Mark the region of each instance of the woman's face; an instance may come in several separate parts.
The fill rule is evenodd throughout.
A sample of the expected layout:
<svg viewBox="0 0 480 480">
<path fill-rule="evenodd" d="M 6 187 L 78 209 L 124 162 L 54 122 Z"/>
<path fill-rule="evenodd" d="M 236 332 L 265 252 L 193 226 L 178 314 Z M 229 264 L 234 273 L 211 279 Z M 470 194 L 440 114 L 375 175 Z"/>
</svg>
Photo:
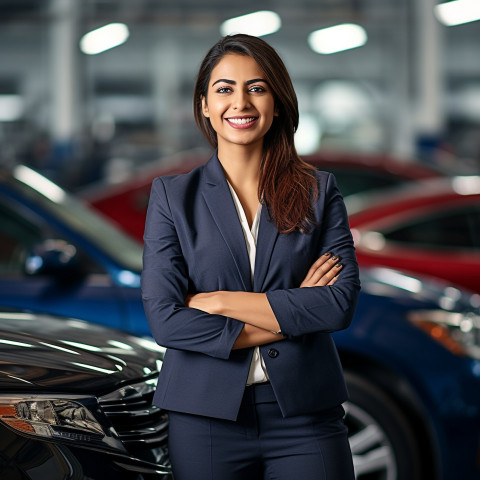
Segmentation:
<svg viewBox="0 0 480 480">
<path fill-rule="evenodd" d="M 211 124 L 217 135 L 219 148 L 224 148 L 230 144 L 243 145 L 262 145 L 264 136 L 271 126 L 276 113 L 273 93 L 265 78 L 264 74 L 254 59 L 246 55 L 232 54 L 226 54 L 212 71 L 208 87 L 207 98 L 202 98 L 202 108 L 204 116 L 210 119 Z"/>
</svg>

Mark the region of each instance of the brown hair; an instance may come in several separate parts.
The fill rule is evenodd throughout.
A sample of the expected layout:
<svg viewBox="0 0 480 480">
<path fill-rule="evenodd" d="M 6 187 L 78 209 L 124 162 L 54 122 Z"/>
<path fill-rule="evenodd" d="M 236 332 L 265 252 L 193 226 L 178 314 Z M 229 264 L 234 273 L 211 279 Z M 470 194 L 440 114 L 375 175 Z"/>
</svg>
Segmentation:
<svg viewBox="0 0 480 480">
<path fill-rule="evenodd" d="M 217 148 L 217 136 L 208 118 L 203 115 L 202 106 L 202 96 L 207 100 L 208 86 L 212 71 L 224 56 L 231 53 L 249 56 L 254 59 L 262 70 L 273 92 L 277 113 L 271 127 L 264 137 L 264 149 L 259 182 L 259 196 L 268 207 L 280 233 L 288 233 L 298 229 L 302 231 L 310 230 L 313 220 L 312 200 L 317 194 L 317 183 L 313 174 L 314 168 L 299 158 L 295 149 L 294 134 L 297 129 L 299 118 L 297 98 L 288 72 L 283 62 L 275 50 L 261 38 L 243 34 L 223 37 L 209 50 L 200 67 L 194 91 L 194 114 L 196 123 L 213 148 Z"/>
</svg>

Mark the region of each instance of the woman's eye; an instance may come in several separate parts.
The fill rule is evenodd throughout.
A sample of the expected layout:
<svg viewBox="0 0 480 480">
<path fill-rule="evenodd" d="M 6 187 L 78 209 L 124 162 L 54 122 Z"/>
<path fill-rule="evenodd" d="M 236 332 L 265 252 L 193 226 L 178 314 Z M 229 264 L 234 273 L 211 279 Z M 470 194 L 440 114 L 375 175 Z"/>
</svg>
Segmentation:
<svg viewBox="0 0 480 480">
<path fill-rule="evenodd" d="M 264 87 L 260 86 L 254 86 L 250 88 L 250 92 L 257 93 L 262 93 L 266 91 L 266 89 Z"/>
<path fill-rule="evenodd" d="M 225 87 L 221 87 L 216 91 L 219 93 L 227 93 L 231 92 L 231 88 L 226 86 Z"/>
</svg>

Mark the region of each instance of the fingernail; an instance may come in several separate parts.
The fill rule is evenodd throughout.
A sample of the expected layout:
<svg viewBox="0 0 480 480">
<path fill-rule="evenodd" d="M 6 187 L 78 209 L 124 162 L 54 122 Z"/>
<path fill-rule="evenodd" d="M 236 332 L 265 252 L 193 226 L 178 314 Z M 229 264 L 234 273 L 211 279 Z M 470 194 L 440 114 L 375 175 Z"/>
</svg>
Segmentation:
<svg viewBox="0 0 480 480">
<path fill-rule="evenodd" d="M 327 252 L 323 254 L 325 255 L 324 256 L 328 257 L 332 255 L 332 253 L 331 252 Z"/>
<path fill-rule="evenodd" d="M 339 263 L 338 263 L 334 266 L 337 268 L 343 268 L 343 265 Z"/>
<path fill-rule="evenodd" d="M 335 255 L 330 259 L 335 261 L 339 260 L 339 257 L 337 255 Z"/>
</svg>

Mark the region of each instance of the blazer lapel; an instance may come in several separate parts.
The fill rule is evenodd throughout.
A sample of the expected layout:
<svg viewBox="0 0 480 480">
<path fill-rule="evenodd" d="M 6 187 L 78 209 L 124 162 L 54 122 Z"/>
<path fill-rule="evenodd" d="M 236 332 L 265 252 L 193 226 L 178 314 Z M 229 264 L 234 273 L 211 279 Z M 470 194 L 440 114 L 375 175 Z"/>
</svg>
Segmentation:
<svg viewBox="0 0 480 480">
<path fill-rule="evenodd" d="M 238 271 L 245 291 L 252 291 L 250 265 L 245 240 L 242 228 L 226 178 L 221 165 L 216 154 L 214 154 L 204 167 L 205 184 L 203 190 L 203 196 L 214 220 L 232 255 L 234 261 Z"/>
<path fill-rule="evenodd" d="M 254 278 L 254 292 L 262 292 L 263 285 L 269 266 L 275 243 L 278 237 L 278 231 L 274 222 L 270 215 L 267 207 L 264 203 L 262 207 L 261 216 L 257 241 Z"/>
</svg>

